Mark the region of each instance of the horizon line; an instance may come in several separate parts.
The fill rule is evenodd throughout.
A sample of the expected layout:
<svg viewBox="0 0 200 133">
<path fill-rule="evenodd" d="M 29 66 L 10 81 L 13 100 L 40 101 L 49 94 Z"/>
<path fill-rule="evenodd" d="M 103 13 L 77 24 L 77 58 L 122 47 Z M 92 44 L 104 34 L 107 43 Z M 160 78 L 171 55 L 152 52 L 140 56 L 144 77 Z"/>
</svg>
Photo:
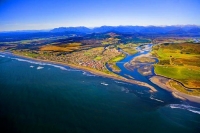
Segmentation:
<svg viewBox="0 0 200 133">
<path fill-rule="evenodd" d="M 0 29 L 0 32 L 16 32 L 31 31 L 45 31 L 49 32 L 47 31 L 57 28 L 71 28 L 84 27 L 90 29 L 99 28 L 104 26 L 107 27 L 105 26 L 110 27 L 118 27 L 122 26 L 120 27 L 133 26 L 131 27 L 135 26 L 148 27 L 154 26 L 157 27 L 162 27 L 175 26 L 179 27 L 184 26 L 195 26 L 200 27 L 200 25 L 194 24 L 176 24 L 174 25 L 119 25 L 115 26 L 109 25 L 104 25 L 91 27 L 87 26 L 63 26 L 57 27 L 46 29 L 29 29 L 19 30 L 21 29 L 17 30 L 7 30 L 1 31 Z"/>
</svg>

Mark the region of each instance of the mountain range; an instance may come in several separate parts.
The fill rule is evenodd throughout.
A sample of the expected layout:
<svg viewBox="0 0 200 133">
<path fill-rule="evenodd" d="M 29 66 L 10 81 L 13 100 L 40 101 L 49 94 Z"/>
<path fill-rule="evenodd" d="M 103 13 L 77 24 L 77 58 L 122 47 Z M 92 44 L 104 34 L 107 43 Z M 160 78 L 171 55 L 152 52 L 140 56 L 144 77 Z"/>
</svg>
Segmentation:
<svg viewBox="0 0 200 133">
<path fill-rule="evenodd" d="M 184 37 L 200 37 L 200 26 L 194 25 L 186 25 L 180 26 L 182 25 L 178 25 L 176 26 L 104 26 L 92 28 L 82 27 L 84 26 L 78 27 L 62 27 L 56 28 L 49 30 L 26 30 L 16 31 L 4 32 L 0 32 L 0 40 L 1 42 L 12 41 L 17 41 L 25 39 L 31 39 L 44 38 L 60 36 L 75 36 L 73 35 L 82 36 L 87 36 L 87 34 L 91 36 L 91 34 L 102 34 L 112 32 L 119 34 L 130 34 L 135 36 L 139 36 L 154 37 L 163 36 Z"/>
<path fill-rule="evenodd" d="M 71 32 L 88 33 L 97 33 L 112 32 L 129 33 L 134 33 L 151 34 L 184 34 L 188 33 L 195 34 L 200 34 L 200 26 L 194 25 L 188 25 L 180 26 L 176 25 L 178 26 L 104 26 L 92 28 L 82 27 L 84 26 L 78 27 L 63 27 L 55 28 L 49 31 L 52 32 L 56 33 L 61 32 Z"/>
</svg>

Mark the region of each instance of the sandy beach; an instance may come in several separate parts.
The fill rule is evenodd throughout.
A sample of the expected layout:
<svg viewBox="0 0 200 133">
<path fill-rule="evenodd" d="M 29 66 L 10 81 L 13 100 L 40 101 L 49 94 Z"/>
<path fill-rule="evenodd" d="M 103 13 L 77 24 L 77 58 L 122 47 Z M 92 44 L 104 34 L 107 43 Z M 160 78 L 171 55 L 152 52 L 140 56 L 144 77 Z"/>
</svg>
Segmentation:
<svg viewBox="0 0 200 133">
<path fill-rule="evenodd" d="M 150 92 L 156 92 L 157 90 L 152 86 L 144 82 L 139 81 L 131 79 L 128 79 L 119 75 L 113 73 L 111 74 L 107 74 L 103 72 L 95 70 L 90 68 L 77 65 L 73 64 L 69 64 L 61 62 L 52 61 L 46 60 L 37 59 L 26 56 L 24 56 L 12 53 L 12 54 L 17 56 L 19 57 L 23 57 L 28 59 L 35 60 L 37 61 L 50 63 L 63 65 L 73 68 L 78 69 L 89 72 L 96 75 L 104 77 L 111 78 L 113 79 L 122 81 L 133 84 L 136 84 L 140 86 L 146 87 L 150 89 Z"/>
<path fill-rule="evenodd" d="M 193 96 L 180 92 L 174 88 L 169 85 L 168 82 L 170 80 L 172 80 L 161 76 L 154 76 L 150 78 L 150 81 L 153 83 L 166 90 L 172 92 L 172 94 L 173 96 L 182 100 L 188 100 L 194 102 L 200 103 L 200 97 L 196 96 Z"/>
<path fill-rule="evenodd" d="M 96 75 L 104 77 L 111 78 L 113 79 L 122 81 L 133 84 L 136 84 L 140 86 L 146 87 L 150 89 L 150 92 L 157 92 L 157 90 L 152 86 L 144 82 L 139 81 L 132 79 L 128 79 L 119 75 L 112 73 L 113 74 L 109 74 L 99 71 L 86 67 L 81 66 L 73 64 L 68 64 L 61 62 L 52 61 L 46 60 L 42 60 L 29 57 L 16 54 L 13 54 L 20 57 L 24 57 L 25 58 L 42 62 L 45 62 L 50 63 L 64 65 L 73 68 L 78 69 L 89 72 Z M 150 78 L 150 80 L 151 82 L 168 91 L 172 93 L 172 95 L 176 98 L 178 98 L 182 100 L 188 100 L 194 102 L 200 103 L 200 97 L 196 96 L 192 96 L 181 92 L 170 86 L 168 83 L 169 80 L 173 80 L 162 76 L 157 75 Z"/>
</svg>

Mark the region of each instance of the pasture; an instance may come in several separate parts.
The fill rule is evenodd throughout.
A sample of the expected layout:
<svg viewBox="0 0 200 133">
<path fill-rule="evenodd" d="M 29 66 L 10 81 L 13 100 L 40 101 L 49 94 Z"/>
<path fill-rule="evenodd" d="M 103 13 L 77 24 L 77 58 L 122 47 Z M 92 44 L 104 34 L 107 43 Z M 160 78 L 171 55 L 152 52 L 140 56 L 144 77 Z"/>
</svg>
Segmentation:
<svg viewBox="0 0 200 133">
<path fill-rule="evenodd" d="M 162 75 L 171 78 L 175 79 L 181 82 L 186 86 L 190 88 L 200 88 L 200 44 L 186 43 L 181 43 L 177 44 L 162 44 L 154 46 L 153 49 L 152 53 L 157 56 L 159 60 L 158 64 L 155 64 L 155 70 L 156 74 Z"/>
</svg>

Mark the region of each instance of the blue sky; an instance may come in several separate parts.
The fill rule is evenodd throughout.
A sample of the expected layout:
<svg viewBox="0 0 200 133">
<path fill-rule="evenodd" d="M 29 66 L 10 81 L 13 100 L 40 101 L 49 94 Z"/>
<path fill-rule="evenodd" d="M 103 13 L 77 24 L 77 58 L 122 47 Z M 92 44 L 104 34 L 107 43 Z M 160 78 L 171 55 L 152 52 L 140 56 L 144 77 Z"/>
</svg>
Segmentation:
<svg viewBox="0 0 200 133">
<path fill-rule="evenodd" d="M 122 25 L 141 25 L 145 26 L 152 25 L 180 25 L 193 24 L 200 25 L 200 0 L 0 0 L 0 31 L 22 30 L 43 29 L 49 29 L 62 26 L 66 27 L 71 26 L 80 26 L 93 27 L 105 25 L 115 26 Z"/>
</svg>

